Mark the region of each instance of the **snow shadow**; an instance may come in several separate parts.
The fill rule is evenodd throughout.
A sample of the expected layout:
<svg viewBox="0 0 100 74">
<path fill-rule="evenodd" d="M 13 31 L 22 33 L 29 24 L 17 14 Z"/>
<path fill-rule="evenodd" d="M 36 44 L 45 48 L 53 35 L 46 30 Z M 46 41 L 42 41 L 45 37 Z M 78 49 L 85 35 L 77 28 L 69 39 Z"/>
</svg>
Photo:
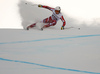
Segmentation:
<svg viewBox="0 0 100 74">
<path fill-rule="evenodd" d="M 27 25 L 29 25 L 36 22 L 41 21 L 46 18 L 50 16 L 51 12 L 50 11 L 46 9 L 40 8 L 36 5 L 35 6 L 31 6 L 35 4 L 34 2 L 32 3 L 33 2 L 29 2 L 25 0 L 20 0 L 19 5 L 18 3 L 19 11 L 22 21 L 22 26 L 25 27 Z M 27 3 L 27 4 L 26 5 L 26 3 Z"/>
</svg>

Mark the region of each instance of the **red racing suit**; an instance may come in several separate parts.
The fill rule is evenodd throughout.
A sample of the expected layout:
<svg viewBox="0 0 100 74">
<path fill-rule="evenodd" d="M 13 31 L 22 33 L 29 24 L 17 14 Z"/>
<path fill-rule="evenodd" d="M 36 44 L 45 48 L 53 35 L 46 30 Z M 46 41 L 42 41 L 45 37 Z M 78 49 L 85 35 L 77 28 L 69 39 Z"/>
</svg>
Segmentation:
<svg viewBox="0 0 100 74">
<path fill-rule="evenodd" d="M 61 19 L 61 20 L 63 23 L 62 27 L 63 26 L 67 25 L 66 24 L 66 22 L 62 14 L 61 13 L 61 12 L 58 14 L 55 13 L 55 8 L 50 8 L 52 7 L 42 5 L 42 7 L 48 9 L 54 13 L 49 17 L 43 20 L 43 23 L 48 23 L 50 24 L 44 26 L 47 27 L 56 25 L 56 24 L 59 19 Z"/>
</svg>

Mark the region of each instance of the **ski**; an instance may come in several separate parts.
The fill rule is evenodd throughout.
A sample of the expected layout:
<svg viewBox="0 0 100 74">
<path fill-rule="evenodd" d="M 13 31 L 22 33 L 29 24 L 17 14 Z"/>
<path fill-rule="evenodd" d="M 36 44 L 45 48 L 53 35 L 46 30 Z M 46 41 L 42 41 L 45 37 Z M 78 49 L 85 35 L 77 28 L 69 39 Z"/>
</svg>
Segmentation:
<svg viewBox="0 0 100 74">
<path fill-rule="evenodd" d="M 68 27 L 63 29 L 70 29 L 74 28 L 80 30 L 80 28 L 74 27 Z"/>
<path fill-rule="evenodd" d="M 34 4 L 24 3 L 27 5 L 34 6 L 38 6 L 38 4 Z"/>
</svg>

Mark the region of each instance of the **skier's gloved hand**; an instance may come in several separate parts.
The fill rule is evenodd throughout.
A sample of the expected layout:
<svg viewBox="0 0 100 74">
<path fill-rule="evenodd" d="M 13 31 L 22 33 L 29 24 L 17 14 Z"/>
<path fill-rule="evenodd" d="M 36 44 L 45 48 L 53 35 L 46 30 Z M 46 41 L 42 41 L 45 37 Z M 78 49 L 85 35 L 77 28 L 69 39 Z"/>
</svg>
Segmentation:
<svg viewBox="0 0 100 74">
<path fill-rule="evenodd" d="M 61 30 L 64 30 L 64 26 L 63 27 L 62 25 Z"/>
<path fill-rule="evenodd" d="M 39 4 L 38 7 L 42 7 L 43 6 Z"/>
</svg>

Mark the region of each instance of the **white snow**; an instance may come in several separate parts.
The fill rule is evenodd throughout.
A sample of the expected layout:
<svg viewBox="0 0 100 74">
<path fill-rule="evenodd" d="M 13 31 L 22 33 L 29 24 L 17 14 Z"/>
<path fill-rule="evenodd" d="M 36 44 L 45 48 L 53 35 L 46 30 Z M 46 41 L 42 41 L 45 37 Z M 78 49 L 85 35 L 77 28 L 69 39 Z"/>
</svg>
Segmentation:
<svg viewBox="0 0 100 74">
<path fill-rule="evenodd" d="M 67 22 L 67 25 L 64 27 L 74 27 L 74 28 L 62 30 L 60 30 L 61 25 L 62 27 L 62 22 L 60 21 L 59 20 L 56 26 L 55 26 L 44 29 L 43 31 L 39 30 L 40 28 L 41 23 L 38 23 L 37 26 L 32 29 L 31 29 L 28 31 L 23 29 L 25 26 L 35 22 L 40 21 L 45 18 L 49 16 L 52 13 L 47 10 L 41 8 L 41 9 L 35 6 L 34 7 L 29 4 L 35 4 L 31 2 L 33 0 L 28 1 L 22 0 L 11 0 L 11 2 L 7 1 L 5 1 L 6 0 L 0 2 L 5 3 L 7 6 L 8 4 L 8 8 L 7 10 L 1 9 L 0 15 L 1 16 L 4 18 L 2 20 L 0 16 L 0 20 L 0 74 L 100 74 L 100 28 L 99 24 L 98 26 L 95 25 L 87 26 L 86 23 L 85 23 L 78 25 L 77 26 L 78 22 L 64 14 L 64 16 Z M 26 1 L 29 5 L 25 5 Z M 5 14 L 7 17 L 4 17 Z M 96 24 L 97 24 L 97 22 L 93 23 Z M 4 13 L 4 15 L 2 15 L 3 13 Z M 11 24 L 15 23 L 14 24 L 14 25 Z M 12 5 L 11 3 L 12 1 Z M 6 23 L 5 21 L 6 19 Z"/>
</svg>

